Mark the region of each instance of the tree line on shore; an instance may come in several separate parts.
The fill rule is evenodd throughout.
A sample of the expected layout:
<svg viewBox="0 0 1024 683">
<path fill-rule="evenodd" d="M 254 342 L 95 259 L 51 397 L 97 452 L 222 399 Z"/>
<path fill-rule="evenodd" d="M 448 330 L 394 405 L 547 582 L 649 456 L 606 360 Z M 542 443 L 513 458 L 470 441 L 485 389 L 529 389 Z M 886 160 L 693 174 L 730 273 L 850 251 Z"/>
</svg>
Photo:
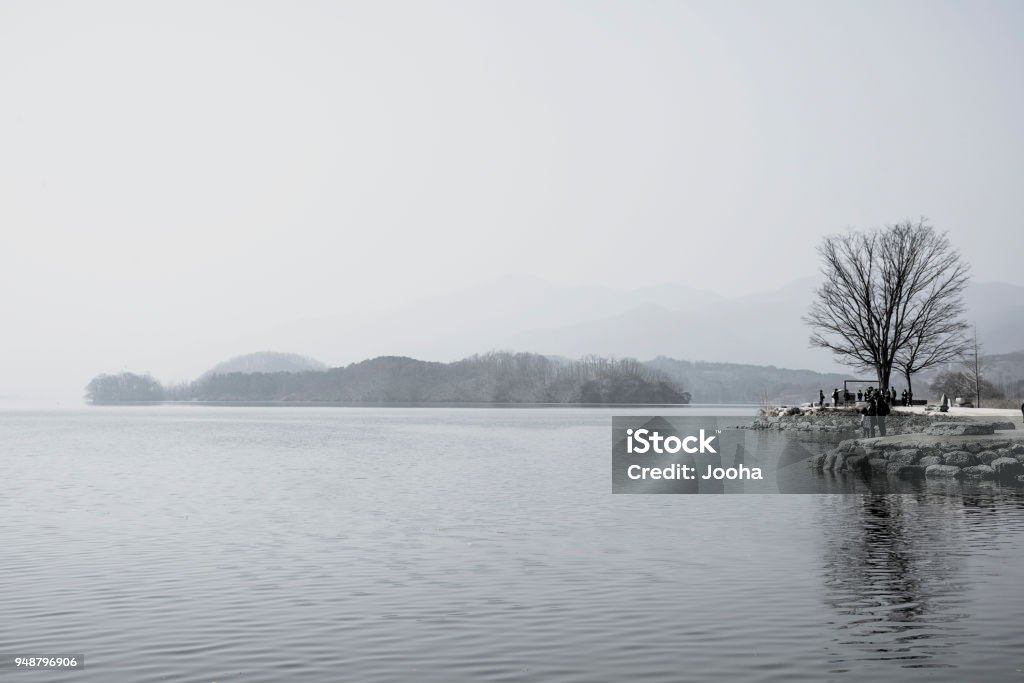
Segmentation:
<svg viewBox="0 0 1024 683">
<path fill-rule="evenodd" d="M 686 404 L 691 397 L 664 373 L 633 359 L 612 359 L 593 356 L 574 361 L 564 361 L 537 354 L 492 352 L 449 363 L 434 362 L 394 356 L 381 357 L 342 367 L 301 372 L 232 372 L 205 375 L 192 382 L 166 386 L 150 376 L 127 373 L 97 376 L 86 386 L 86 396 L 91 403 L 123 403 L 169 401 L 247 402 L 316 402 L 377 404 L 437 402 L 468 403 L 572 403 L 595 404 L 631 403 Z"/>
<path fill-rule="evenodd" d="M 662 356 L 642 363 L 631 359 L 612 360 L 593 357 L 574 362 L 532 354 L 490 353 L 450 364 L 425 362 L 399 357 L 381 358 L 331 370 L 235 371 L 230 363 L 219 365 L 193 382 L 165 385 L 150 376 L 130 373 L 97 376 L 87 387 L 87 396 L 93 403 L 118 403 L 175 401 L 336 401 L 381 403 L 417 401 L 643 403 L 758 403 L 796 404 L 816 401 L 819 389 L 828 392 L 854 376 L 745 364 L 681 360 Z M 984 356 L 982 388 L 985 399 L 1013 398 L 1024 395 L 1024 351 L 1011 354 Z M 919 382 L 930 389 L 929 395 L 919 389 L 918 397 L 973 397 L 977 378 L 961 366 L 953 364 L 921 373 Z M 661 391 L 658 382 L 668 381 L 671 387 Z"/>
</svg>

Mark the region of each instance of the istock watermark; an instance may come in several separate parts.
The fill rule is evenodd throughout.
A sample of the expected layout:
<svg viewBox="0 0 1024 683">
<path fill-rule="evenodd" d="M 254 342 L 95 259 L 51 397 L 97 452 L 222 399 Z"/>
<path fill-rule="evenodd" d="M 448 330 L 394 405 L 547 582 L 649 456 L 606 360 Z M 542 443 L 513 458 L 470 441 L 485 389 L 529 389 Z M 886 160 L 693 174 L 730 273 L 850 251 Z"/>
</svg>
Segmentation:
<svg viewBox="0 0 1024 683">
<path fill-rule="evenodd" d="M 692 455 L 699 454 L 719 454 L 714 445 L 716 437 L 722 434 L 722 430 L 716 429 L 714 434 L 710 434 L 702 427 L 696 435 L 680 436 L 674 433 L 665 435 L 658 431 L 641 427 L 637 429 L 626 428 L 626 454 L 641 454 L 673 455 L 681 453 Z M 674 462 L 665 467 L 646 466 L 637 461 L 627 465 L 626 476 L 631 480 L 693 480 L 697 479 L 710 480 L 728 480 L 745 479 L 764 480 L 760 467 L 747 467 L 741 463 L 738 467 L 720 467 L 706 462 L 704 472 L 698 471 L 697 464 L 688 462 Z"/>
<path fill-rule="evenodd" d="M 704 429 L 700 429 L 699 436 L 692 435 L 681 438 L 674 434 L 663 436 L 658 432 L 642 428 L 635 430 L 630 428 L 626 430 L 627 438 L 627 453 L 647 453 L 650 449 L 655 453 L 677 453 L 681 451 L 689 454 L 710 452 L 716 453 L 712 444 L 715 435 L 707 436 Z M 715 431 L 720 434 L 720 429 Z"/>
<path fill-rule="evenodd" d="M 813 435 L 749 429 L 750 419 L 740 417 L 665 416 L 617 416 L 612 419 L 612 492 L 618 494 L 672 494 L 821 493 L 918 492 L 925 483 L 825 473 L 810 466 L 815 458 L 837 447 L 841 439 L 850 437 L 834 435 Z"/>
</svg>

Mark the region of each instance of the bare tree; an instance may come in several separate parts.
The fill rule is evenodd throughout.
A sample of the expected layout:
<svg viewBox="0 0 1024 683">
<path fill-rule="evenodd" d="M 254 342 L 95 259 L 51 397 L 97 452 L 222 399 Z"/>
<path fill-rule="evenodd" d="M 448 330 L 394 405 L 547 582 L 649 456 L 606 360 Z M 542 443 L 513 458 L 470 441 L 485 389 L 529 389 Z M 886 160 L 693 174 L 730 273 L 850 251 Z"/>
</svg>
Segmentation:
<svg viewBox="0 0 1024 683">
<path fill-rule="evenodd" d="M 908 392 L 912 391 L 911 376 L 917 372 L 946 364 L 962 358 L 970 348 L 970 341 L 964 336 L 965 324 L 962 320 L 963 308 L 962 299 L 956 298 L 940 302 L 932 314 L 923 317 L 917 324 L 917 329 L 908 340 L 907 344 L 896 353 L 895 364 L 905 378 Z"/>
<path fill-rule="evenodd" d="M 851 231 L 843 235 L 827 237 L 817 249 L 823 261 L 821 271 L 825 279 L 804 321 L 812 328 L 811 345 L 831 350 L 839 362 L 854 367 L 874 369 L 881 389 L 887 389 L 892 371 L 897 367 L 907 374 L 943 361 L 932 359 L 945 356 L 946 345 L 960 346 L 959 339 L 966 327 L 960 318 L 963 311 L 962 295 L 969 279 L 969 270 L 944 233 L 938 233 L 923 220 L 915 223 L 909 221 L 868 232 Z"/>
</svg>

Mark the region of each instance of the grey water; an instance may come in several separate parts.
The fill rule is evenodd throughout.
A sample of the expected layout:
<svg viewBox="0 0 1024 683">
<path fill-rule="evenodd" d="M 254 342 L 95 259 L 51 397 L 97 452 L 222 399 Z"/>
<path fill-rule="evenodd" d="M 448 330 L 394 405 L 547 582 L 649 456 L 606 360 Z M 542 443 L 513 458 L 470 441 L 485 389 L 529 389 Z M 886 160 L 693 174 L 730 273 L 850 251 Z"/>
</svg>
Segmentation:
<svg viewBox="0 0 1024 683">
<path fill-rule="evenodd" d="M 8 681 L 678 681 L 1017 680 L 1024 670 L 1024 498 L 1000 487 L 956 495 L 861 495 L 619 496 L 610 494 L 610 419 L 626 409 L 148 407 L 0 410 L 0 607 L 0 653 L 84 653 L 84 671 L 0 671 Z M 729 409 L 690 407 L 688 414 L 730 414 Z"/>
</svg>

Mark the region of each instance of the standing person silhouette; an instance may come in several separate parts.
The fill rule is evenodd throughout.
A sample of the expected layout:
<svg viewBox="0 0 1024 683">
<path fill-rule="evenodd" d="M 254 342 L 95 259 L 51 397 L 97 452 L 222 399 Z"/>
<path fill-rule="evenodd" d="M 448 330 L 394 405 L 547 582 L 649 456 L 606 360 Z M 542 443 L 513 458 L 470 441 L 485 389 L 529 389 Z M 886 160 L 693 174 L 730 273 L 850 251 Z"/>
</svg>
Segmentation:
<svg viewBox="0 0 1024 683">
<path fill-rule="evenodd" d="M 877 416 L 876 420 L 879 431 L 879 436 L 884 437 L 886 436 L 886 417 L 890 412 L 890 411 L 887 399 L 889 392 L 883 390 L 878 397 L 876 403 Z"/>
<path fill-rule="evenodd" d="M 870 435 L 873 439 L 875 435 L 875 429 L 877 425 L 877 404 L 874 398 L 870 397 L 868 400 L 866 409 L 870 428 Z"/>
<path fill-rule="evenodd" d="M 869 434 L 870 426 L 870 421 L 871 419 L 868 415 L 868 411 L 867 407 L 861 407 L 860 412 L 861 416 L 861 420 L 862 438 L 867 438 L 872 435 Z"/>
</svg>

